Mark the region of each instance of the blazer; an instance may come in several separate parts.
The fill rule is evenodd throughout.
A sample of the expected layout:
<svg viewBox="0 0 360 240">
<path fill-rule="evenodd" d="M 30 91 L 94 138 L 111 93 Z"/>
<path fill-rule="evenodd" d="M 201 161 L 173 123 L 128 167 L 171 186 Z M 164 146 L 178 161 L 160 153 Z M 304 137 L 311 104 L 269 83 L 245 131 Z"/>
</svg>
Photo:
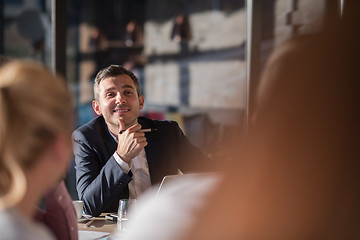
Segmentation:
<svg viewBox="0 0 360 240">
<path fill-rule="evenodd" d="M 119 200 L 129 197 L 128 183 L 132 180 L 132 175 L 130 171 L 129 174 L 124 173 L 114 158 L 113 155 L 117 148 L 117 143 L 109 132 L 103 116 L 99 116 L 74 131 L 73 135 L 76 176 L 76 185 L 79 197 L 84 203 L 84 212 L 93 216 L 97 216 L 104 212 L 117 212 Z M 197 148 L 190 143 L 176 122 L 172 121 L 160 121 L 139 117 L 137 122 L 144 128 L 155 128 L 157 131 L 145 133 L 148 144 L 145 149 L 150 175 L 152 185 L 159 184 L 164 176 L 178 173 L 178 168 L 185 172 L 193 171 L 198 172 L 204 170 L 202 167 L 207 165 L 209 159 Z"/>
</svg>

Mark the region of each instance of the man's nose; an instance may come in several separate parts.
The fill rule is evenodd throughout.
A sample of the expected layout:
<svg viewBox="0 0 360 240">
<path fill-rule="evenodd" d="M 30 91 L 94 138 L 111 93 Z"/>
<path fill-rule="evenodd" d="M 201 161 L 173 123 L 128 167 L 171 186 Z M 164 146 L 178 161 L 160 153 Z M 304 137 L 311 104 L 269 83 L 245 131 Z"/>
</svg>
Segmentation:
<svg viewBox="0 0 360 240">
<path fill-rule="evenodd" d="M 117 93 L 116 98 L 116 104 L 122 104 L 126 102 L 126 100 L 124 96 L 120 93 Z"/>
</svg>

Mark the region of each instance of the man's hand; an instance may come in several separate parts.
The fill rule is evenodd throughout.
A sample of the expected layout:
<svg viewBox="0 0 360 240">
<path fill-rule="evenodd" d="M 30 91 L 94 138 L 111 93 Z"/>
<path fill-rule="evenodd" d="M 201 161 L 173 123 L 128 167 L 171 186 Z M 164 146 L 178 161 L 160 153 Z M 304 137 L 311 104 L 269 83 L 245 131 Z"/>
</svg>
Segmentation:
<svg viewBox="0 0 360 240">
<path fill-rule="evenodd" d="M 137 156 L 144 147 L 148 144 L 146 140 L 145 133 L 140 131 L 141 127 L 141 125 L 137 123 L 125 130 L 125 126 L 122 120 L 120 118 L 119 121 L 119 127 L 118 142 L 118 146 L 116 151 L 120 158 L 130 166 L 130 163 L 133 158 Z"/>
</svg>

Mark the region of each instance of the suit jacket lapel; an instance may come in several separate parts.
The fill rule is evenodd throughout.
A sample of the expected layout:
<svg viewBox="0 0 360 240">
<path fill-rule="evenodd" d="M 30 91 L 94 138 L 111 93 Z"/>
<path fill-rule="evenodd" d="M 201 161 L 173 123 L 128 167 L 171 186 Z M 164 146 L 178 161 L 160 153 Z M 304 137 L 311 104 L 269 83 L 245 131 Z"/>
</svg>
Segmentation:
<svg viewBox="0 0 360 240">
<path fill-rule="evenodd" d="M 145 134 L 148 144 L 145 148 L 145 151 L 149 169 L 151 181 L 152 184 L 154 184 L 160 181 L 161 181 L 161 176 L 157 173 L 159 162 L 159 150 L 160 148 L 158 139 L 157 134 L 157 132 L 148 132 L 150 133 L 145 133 Z M 154 126 L 152 126 L 148 123 L 150 122 L 144 121 L 140 118 L 139 117 L 138 122 L 142 125 L 142 129 L 146 128 L 150 128 Z"/>
</svg>

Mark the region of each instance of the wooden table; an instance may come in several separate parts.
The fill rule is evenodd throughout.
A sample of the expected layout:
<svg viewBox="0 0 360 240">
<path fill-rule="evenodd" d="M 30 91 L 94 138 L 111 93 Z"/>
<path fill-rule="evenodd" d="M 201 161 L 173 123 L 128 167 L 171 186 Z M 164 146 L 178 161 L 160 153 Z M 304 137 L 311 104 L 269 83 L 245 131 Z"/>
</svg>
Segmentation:
<svg viewBox="0 0 360 240">
<path fill-rule="evenodd" d="M 104 217 L 109 213 L 104 213 L 99 216 L 99 217 L 87 219 L 79 220 L 78 223 L 78 230 L 81 231 L 95 231 L 112 233 L 116 230 L 117 224 L 116 222 L 108 220 Z"/>
</svg>

